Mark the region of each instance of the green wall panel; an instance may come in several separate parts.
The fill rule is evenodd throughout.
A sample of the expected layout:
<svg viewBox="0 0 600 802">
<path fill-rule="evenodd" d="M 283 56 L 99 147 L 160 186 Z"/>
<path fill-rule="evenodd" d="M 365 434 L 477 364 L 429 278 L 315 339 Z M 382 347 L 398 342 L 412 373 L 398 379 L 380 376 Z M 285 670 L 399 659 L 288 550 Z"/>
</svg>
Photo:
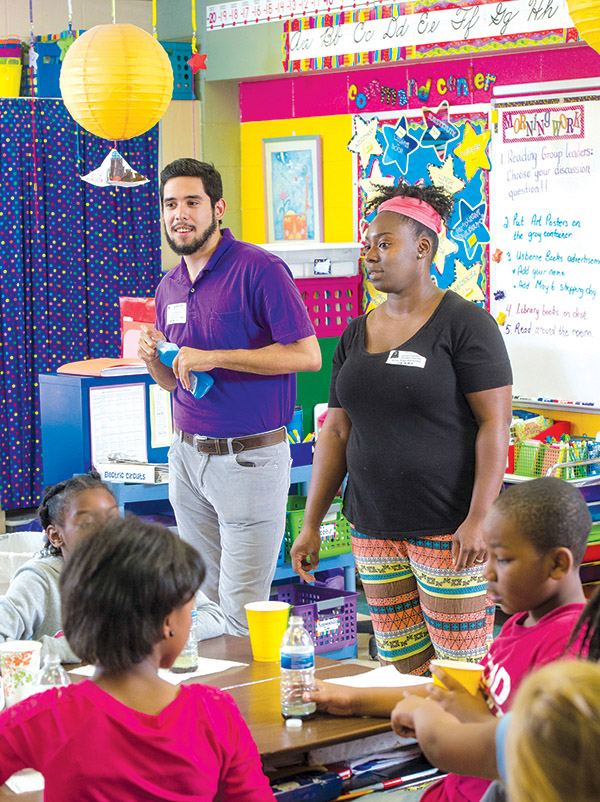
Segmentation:
<svg viewBox="0 0 600 802">
<path fill-rule="evenodd" d="M 339 338 L 335 337 L 318 339 L 322 354 L 322 366 L 320 372 L 306 373 L 299 373 L 297 377 L 297 404 L 301 405 L 303 409 L 304 421 L 303 426 L 305 435 L 313 430 L 313 416 L 314 406 L 318 403 L 327 403 L 328 399 L 332 368 L 332 357 Z"/>
</svg>

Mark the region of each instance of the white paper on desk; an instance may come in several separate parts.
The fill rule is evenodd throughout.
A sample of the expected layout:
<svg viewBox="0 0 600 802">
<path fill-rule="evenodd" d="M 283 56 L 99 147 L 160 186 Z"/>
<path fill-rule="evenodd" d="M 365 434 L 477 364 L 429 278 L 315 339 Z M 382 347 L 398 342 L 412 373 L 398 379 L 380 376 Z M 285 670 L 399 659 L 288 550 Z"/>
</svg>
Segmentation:
<svg viewBox="0 0 600 802">
<path fill-rule="evenodd" d="M 178 685 L 183 681 L 191 678 L 200 677 L 222 672 L 232 667 L 247 666 L 247 663 L 208 658 L 199 657 L 198 661 L 199 665 L 196 671 L 183 674 L 174 673 L 167 669 L 159 669 L 158 673 L 161 678 L 174 685 Z M 95 666 L 87 665 L 73 669 L 70 673 L 88 677 L 92 677 L 96 670 Z"/>
<path fill-rule="evenodd" d="M 422 677 L 406 674 L 402 674 L 392 665 L 388 665 L 359 674 L 344 677 L 327 679 L 325 681 L 330 683 L 353 687 L 369 688 L 374 687 L 393 687 L 404 688 L 412 686 L 427 684 L 432 682 L 431 678 Z"/>
<path fill-rule="evenodd" d="M 16 794 L 19 794 L 43 790 L 45 786 L 44 778 L 42 774 L 32 769 L 23 769 L 10 777 L 6 782 L 7 787 Z"/>
</svg>

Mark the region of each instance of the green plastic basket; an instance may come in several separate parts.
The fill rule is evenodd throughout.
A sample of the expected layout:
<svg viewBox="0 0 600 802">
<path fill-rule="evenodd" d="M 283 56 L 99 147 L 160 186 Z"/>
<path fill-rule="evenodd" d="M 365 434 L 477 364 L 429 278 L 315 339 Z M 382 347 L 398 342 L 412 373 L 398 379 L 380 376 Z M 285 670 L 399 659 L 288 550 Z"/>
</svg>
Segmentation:
<svg viewBox="0 0 600 802">
<path fill-rule="evenodd" d="M 526 442 L 515 445 L 515 466 L 514 473 L 517 475 L 532 477 L 541 475 L 541 468 L 545 449 L 544 444 L 535 445 Z"/>
<path fill-rule="evenodd" d="M 350 552 L 351 546 L 350 524 L 341 512 L 342 498 L 335 498 L 320 527 L 321 539 L 321 547 L 319 553 L 321 559 Z M 289 561 L 290 548 L 299 534 L 303 525 L 306 496 L 290 496 L 288 500 L 286 522 L 285 545 L 285 560 Z"/>
</svg>

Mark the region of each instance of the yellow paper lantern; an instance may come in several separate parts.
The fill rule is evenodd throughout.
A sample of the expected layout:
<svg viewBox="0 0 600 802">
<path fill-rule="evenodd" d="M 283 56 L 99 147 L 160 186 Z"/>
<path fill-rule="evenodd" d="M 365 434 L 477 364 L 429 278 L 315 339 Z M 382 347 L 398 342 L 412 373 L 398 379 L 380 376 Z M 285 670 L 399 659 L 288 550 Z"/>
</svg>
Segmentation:
<svg viewBox="0 0 600 802">
<path fill-rule="evenodd" d="M 60 76 L 61 93 L 69 113 L 84 129 L 97 136 L 110 140 L 124 140 L 144 133 L 159 121 L 170 103 L 173 89 L 173 72 L 167 53 L 157 40 L 144 30 L 131 24 L 107 24 L 93 27 L 77 39 L 68 50 L 63 63 Z"/>
<path fill-rule="evenodd" d="M 596 0 L 567 0 L 569 14 L 578 32 L 587 44 L 592 47 L 595 51 L 600 53 L 600 3 Z"/>
</svg>

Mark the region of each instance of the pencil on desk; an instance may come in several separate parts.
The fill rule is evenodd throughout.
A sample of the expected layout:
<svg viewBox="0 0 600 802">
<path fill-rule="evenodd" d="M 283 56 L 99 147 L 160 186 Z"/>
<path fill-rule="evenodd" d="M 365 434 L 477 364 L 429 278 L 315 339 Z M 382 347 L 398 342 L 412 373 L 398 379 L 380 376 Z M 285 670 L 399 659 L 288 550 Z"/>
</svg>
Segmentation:
<svg viewBox="0 0 600 802">
<path fill-rule="evenodd" d="M 374 792 L 376 789 L 371 788 L 367 789 L 359 790 L 358 791 L 345 794 L 336 798 L 335 802 L 340 802 L 343 800 L 348 800 L 360 797 Z"/>
</svg>

